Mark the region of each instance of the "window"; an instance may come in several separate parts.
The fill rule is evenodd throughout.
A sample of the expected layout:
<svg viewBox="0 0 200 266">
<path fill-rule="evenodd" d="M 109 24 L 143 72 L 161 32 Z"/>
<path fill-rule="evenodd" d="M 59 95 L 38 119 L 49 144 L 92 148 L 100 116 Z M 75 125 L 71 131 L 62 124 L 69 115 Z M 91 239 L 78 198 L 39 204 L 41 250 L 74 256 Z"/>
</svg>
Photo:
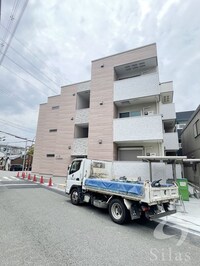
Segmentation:
<svg viewBox="0 0 200 266">
<path fill-rule="evenodd" d="M 74 161 L 71 166 L 69 173 L 70 174 L 72 174 L 76 172 L 80 169 L 81 163 L 81 161 Z"/>
<path fill-rule="evenodd" d="M 52 106 L 52 110 L 60 109 L 59 108 L 59 106 Z"/>
<path fill-rule="evenodd" d="M 55 154 L 48 154 L 45 156 L 50 157 L 55 157 Z"/>
<path fill-rule="evenodd" d="M 130 112 L 130 114 L 131 117 L 137 116 L 141 116 L 141 112 L 139 111 L 134 111 Z"/>
<path fill-rule="evenodd" d="M 57 129 L 49 129 L 49 132 L 57 132 Z"/>
<path fill-rule="evenodd" d="M 130 116 L 129 112 L 125 112 L 123 113 L 119 113 L 119 117 L 122 118 L 129 117 Z"/>
<path fill-rule="evenodd" d="M 198 120 L 194 123 L 193 128 L 194 132 L 194 136 L 195 138 L 200 135 L 200 121 Z"/>
<path fill-rule="evenodd" d="M 176 127 L 178 129 L 183 129 L 184 128 L 186 124 L 180 123 L 182 124 L 177 124 Z"/>
<path fill-rule="evenodd" d="M 141 116 L 141 111 L 129 111 L 131 112 L 127 112 L 119 113 L 119 118 L 133 117 L 137 116 Z"/>
</svg>

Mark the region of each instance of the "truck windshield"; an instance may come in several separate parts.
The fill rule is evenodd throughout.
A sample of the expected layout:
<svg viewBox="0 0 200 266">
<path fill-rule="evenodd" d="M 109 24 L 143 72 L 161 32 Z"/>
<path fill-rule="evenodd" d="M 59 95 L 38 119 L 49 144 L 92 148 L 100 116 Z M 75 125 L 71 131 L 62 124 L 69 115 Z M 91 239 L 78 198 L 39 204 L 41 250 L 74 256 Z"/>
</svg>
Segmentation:
<svg viewBox="0 0 200 266">
<path fill-rule="evenodd" d="M 71 166 L 69 173 L 70 174 L 72 174 L 76 172 L 80 169 L 81 164 L 81 160 L 79 161 L 74 161 Z"/>
</svg>

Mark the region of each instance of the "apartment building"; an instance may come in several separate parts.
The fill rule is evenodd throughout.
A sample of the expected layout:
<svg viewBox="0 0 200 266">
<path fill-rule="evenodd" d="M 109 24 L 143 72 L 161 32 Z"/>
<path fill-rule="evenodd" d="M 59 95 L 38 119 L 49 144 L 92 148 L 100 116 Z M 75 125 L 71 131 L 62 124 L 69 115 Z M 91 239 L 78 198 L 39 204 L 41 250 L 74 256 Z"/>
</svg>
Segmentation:
<svg viewBox="0 0 200 266">
<path fill-rule="evenodd" d="M 67 172 L 67 168 L 73 158 L 82 157 L 86 157 L 92 159 L 124 161 L 137 161 L 137 155 L 175 155 L 179 147 L 177 132 L 175 132 L 175 122 L 176 118 L 175 107 L 173 100 L 173 85 L 172 81 L 160 83 L 159 76 L 156 43 L 152 44 L 121 53 L 92 61 L 91 70 L 91 80 L 61 87 L 61 95 L 49 97 L 47 103 L 40 105 L 37 131 L 33 164 L 33 172 L 43 174 L 49 174 L 61 176 L 65 176 Z"/>
<path fill-rule="evenodd" d="M 194 110 L 190 111 L 186 111 L 180 112 L 176 112 L 176 128 L 178 135 L 179 144 L 179 148 L 178 155 L 182 155 L 182 150 L 181 137 L 181 133 L 184 128 L 187 124 L 189 120 L 192 116 L 194 112 Z"/>
</svg>

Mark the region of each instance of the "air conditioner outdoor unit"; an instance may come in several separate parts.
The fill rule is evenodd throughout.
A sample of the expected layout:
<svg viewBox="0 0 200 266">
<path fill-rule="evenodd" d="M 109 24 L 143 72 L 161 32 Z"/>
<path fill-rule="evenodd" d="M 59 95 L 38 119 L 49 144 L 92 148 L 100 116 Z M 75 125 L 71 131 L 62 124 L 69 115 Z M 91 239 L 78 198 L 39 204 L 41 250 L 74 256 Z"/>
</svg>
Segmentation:
<svg viewBox="0 0 200 266">
<path fill-rule="evenodd" d="M 146 111 L 145 110 L 144 115 L 153 115 L 154 113 L 154 111 Z"/>
</svg>

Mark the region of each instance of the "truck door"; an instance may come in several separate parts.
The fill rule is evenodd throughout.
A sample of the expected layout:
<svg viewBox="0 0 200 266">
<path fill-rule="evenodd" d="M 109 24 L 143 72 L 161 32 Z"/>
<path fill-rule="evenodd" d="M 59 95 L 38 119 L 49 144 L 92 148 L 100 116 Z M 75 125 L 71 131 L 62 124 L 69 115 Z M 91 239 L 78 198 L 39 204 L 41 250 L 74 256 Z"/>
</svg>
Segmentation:
<svg viewBox="0 0 200 266">
<path fill-rule="evenodd" d="M 69 193 L 70 189 L 73 185 L 80 186 L 82 182 L 82 171 L 83 165 L 82 160 L 76 160 L 74 161 L 73 161 L 69 170 L 69 171 L 67 179 L 66 189 L 66 193 Z"/>
</svg>

